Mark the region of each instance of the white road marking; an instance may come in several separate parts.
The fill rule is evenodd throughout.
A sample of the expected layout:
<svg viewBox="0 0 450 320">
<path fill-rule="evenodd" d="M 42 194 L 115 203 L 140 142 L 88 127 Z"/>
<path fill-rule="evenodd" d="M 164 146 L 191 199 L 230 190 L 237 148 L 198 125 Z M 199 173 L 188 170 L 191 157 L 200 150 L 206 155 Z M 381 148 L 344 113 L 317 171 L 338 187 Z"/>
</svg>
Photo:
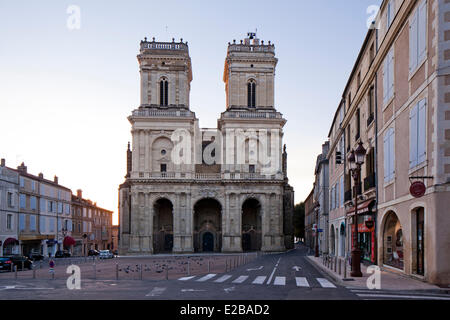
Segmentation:
<svg viewBox="0 0 450 320">
<path fill-rule="evenodd" d="M 264 282 L 267 277 L 265 276 L 259 276 L 257 277 L 256 277 L 254 281 L 253 280 L 252 284 L 263 284 Z"/>
<path fill-rule="evenodd" d="M 207 290 L 203 290 L 189 289 L 181 289 L 181 292 L 203 292 Z"/>
<path fill-rule="evenodd" d="M 155 287 L 151 292 L 146 295 L 146 296 L 151 297 L 158 296 L 162 294 L 167 288 L 166 287 L 162 288 L 158 287 Z"/>
<path fill-rule="evenodd" d="M 235 287 L 229 287 L 231 288 L 226 288 L 223 290 L 227 293 L 231 293 L 229 292 L 234 291 Z"/>
<path fill-rule="evenodd" d="M 449 298 L 445 297 L 422 296 L 402 295 L 397 295 L 379 294 L 357 294 L 358 296 L 363 297 L 372 297 L 387 298 L 391 298 L 410 299 L 419 299 L 438 300 L 450 300 L 450 296 Z"/>
<path fill-rule="evenodd" d="M 276 277 L 274 281 L 274 285 L 284 285 L 282 286 L 286 285 L 286 277 Z"/>
<path fill-rule="evenodd" d="M 292 269 L 293 269 L 297 272 L 302 269 L 301 267 L 297 266 L 293 266 Z"/>
<path fill-rule="evenodd" d="M 249 277 L 247 276 L 241 276 L 239 277 L 232 282 L 233 283 L 242 283 Z"/>
<path fill-rule="evenodd" d="M 219 283 L 225 282 L 227 280 L 233 276 L 231 275 L 225 275 L 221 277 L 214 281 L 214 282 Z"/>
<path fill-rule="evenodd" d="M 326 279 L 324 278 L 316 278 L 316 279 L 320 284 L 322 287 L 327 288 L 336 288 L 336 286 Z"/>
<path fill-rule="evenodd" d="M 258 271 L 263 269 L 263 266 L 258 267 L 260 268 L 247 269 L 247 271 Z"/>
<path fill-rule="evenodd" d="M 310 286 L 306 278 L 304 277 L 296 277 L 296 285 L 300 287 L 308 287 Z"/>
<path fill-rule="evenodd" d="M 269 278 L 266 284 L 269 285 L 276 270 L 278 266 L 281 259 L 281 257 L 280 257 L 277 262 L 274 268 L 272 273 Z"/>
<path fill-rule="evenodd" d="M 178 280 L 183 281 L 191 280 L 192 279 L 196 277 L 194 276 L 189 276 L 187 277 L 183 277 L 178 279 Z"/>
<path fill-rule="evenodd" d="M 204 282 L 216 276 L 216 274 L 209 274 L 197 280 L 199 282 Z"/>
</svg>

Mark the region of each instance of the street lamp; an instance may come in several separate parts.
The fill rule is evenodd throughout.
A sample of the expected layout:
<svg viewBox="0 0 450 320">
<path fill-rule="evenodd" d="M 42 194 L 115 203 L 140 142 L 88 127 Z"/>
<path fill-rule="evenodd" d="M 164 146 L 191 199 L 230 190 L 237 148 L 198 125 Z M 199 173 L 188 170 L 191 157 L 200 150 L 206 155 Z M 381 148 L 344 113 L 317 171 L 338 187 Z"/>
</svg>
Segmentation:
<svg viewBox="0 0 450 320">
<path fill-rule="evenodd" d="M 362 277 L 362 274 L 360 268 L 361 250 L 359 249 L 358 236 L 358 197 L 358 190 L 360 177 L 361 167 L 364 163 L 364 159 L 366 154 L 366 150 L 363 146 L 363 143 L 360 141 L 356 150 L 352 150 L 348 158 L 349 167 L 354 180 L 355 207 L 354 222 L 355 230 L 353 235 L 354 245 L 351 253 L 352 265 L 351 277 Z"/>
</svg>

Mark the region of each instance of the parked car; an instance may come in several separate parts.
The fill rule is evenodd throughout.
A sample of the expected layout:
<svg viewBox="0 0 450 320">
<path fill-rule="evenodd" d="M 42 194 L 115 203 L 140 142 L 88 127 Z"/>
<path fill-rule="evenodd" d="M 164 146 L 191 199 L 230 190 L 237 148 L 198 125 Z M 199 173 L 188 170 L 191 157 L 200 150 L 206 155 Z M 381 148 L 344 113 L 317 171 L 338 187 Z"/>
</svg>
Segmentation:
<svg viewBox="0 0 450 320">
<path fill-rule="evenodd" d="M 99 255 L 99 251 L 92 249 L 91 248 L 88 252 L 88 256 L 95 256 Z"/>
<path fill-rule="evenodd" d="M 62 258 L 71 257 L 71 255 L 69 251 L 67 250 L 60 250 L 55 253 L 55 258 Z"/>
<path fill-rule="evenodd" d="M 11 271 L 11 264 L 12 262 L 10 258 L 8 257 L 0 257 L 0 271 Z"/>
<path fill-rule="evenodd" d="M 29 254 L 29 259 L 34 261 L 38 261 L 43 260 L 44 256 L 42 254 L 35 252 L 33 252 Z"/>
<path fill-rule="evenodd" d="M 16 265 L 18 270 L 22 270 L 22 266 L 24 269 L 26 268 L 30 270 L 32 269 L 33 263 L 28 257 L 19 255 L 14 255 L 8 257 L 14 265 Z"/>
<path fill-rule="evenodd" d="M 118 250 L 117 249 L 113 251 L 113 254 L 116 256 L 118 256 Z"/>
<path fill-rule="evenodd" d="M 102 259 L 109 259 L 114 258 L 114 256 L 112 252 L 109 251 L 111 250 L 100 250 L 99 253 L 99 258 Z"/>
</svg>

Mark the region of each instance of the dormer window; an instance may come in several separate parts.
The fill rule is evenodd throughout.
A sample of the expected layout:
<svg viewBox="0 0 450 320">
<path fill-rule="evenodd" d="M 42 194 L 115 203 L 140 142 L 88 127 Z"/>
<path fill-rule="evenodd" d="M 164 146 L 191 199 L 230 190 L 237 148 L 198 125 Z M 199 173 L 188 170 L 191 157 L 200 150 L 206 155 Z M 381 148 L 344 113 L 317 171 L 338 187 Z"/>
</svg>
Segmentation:
<svg viewBox="0 0 450 320">
<path fill-rule="evenodd" d="M 168 104 L 168 81 L 165 77 L 161 79 L 160 84 L 160 105 L 165 106 L 169 105 Z"/>
<path fill-rule="evenodd" d="M 248 85 L 248 107 L 255 107 L 256 105 L 256 82 L 254 79 L 250 79 L 248 82 L 247 87 Z"/>
</svg>

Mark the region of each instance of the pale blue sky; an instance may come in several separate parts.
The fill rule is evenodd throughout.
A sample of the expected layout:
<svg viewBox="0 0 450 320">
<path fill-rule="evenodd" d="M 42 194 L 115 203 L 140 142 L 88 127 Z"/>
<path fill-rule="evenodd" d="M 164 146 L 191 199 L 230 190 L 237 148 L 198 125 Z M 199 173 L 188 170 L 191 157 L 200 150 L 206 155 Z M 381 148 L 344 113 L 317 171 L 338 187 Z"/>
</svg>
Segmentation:
<svg viewBox="0 0 450 320">
<path fill-rule="evenodd" d="M 72 189 L 82 188 L 85 196 L 97 201 L 99 205 L 117 212 L 117 190 L 125 174 L 125 153 L 127 143 L 130 139 L 130 124 L 126 118 L 139 104 L 139 78 L 137 58 L 139 43 L 145 36 L 162 41 L 171 41 L 172 37 L 188 41 L 193 69 L 193 81 L 191 85 L 191 108 L 200 120 L 200 127 L 216 127 L 218 117 L 225 108 L 225 93 L 222 79 L 227 43 L 245 38 L 247 32 L 257 29 L 259 39 L 274 42 L 279 61 L 276 73 L 275 105 L 288 121 L 285 128 L 285 141 L 287 145 L 289 178 L 296 191 L 295 202 L 302 202 L 312 188 L 315 160 L 328 133 L 334 113 L 366 33 L 367 6 L 381 4 L 381 0 L 211 1 L 97 1 L 12 1 L 0 0 L 0 157 L 6 158 L 8 166 L 15 167 L 24 160 L 30 172 L 37 175 L 41 171 L 48 179 L 58 174 L 60 183 Z M 66 25 L 69 15 L 66 11 L 70 5 L 77 5 L 81 10 L 81 29 L 69 30 Z"/>
</svg>

